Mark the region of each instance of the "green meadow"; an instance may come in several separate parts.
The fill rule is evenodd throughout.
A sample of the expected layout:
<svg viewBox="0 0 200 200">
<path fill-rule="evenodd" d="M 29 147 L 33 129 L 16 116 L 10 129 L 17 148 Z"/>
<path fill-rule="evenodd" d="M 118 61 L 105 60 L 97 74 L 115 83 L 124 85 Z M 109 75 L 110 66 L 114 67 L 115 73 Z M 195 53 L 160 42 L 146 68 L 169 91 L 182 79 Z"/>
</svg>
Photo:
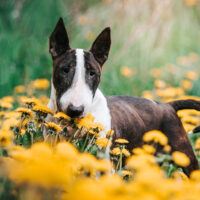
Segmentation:
<svg viewBox="0 0 200 200">
<path fill-rule="evenodd" d="M 48 52 L 48 39 L 55 26 L 56 23 L 61 15 L 64 19 L 70 40 L 71 47 L 89 49 L 96 36 L 107 26 L 110 26 L 112 31 L 112 44 L 109 57 L 103 68 L 103 72 L 100 87 L 106 95 L 126 94 L 140 96 L 144 90 L 151 90 L 154 86 L 155 75 L 152 69 L 159 68 L 162 72 L 162 79 L 168 84 L 174 86 L 180 86 L 180 82 L 184 77 L 183 71 L 177 62 L 180 56 L 186 57 L 191 53 L 200 54 L 200 5 L 191 1 L 169 1 L 149 0 L 135 1 L 107 0 L 101 1 L 93 0 L 83 1 L 79 0 L 75 1 L 59 0 L 46 0 L 22 1 L 9 0 L 0 2 L 0 96 L 11 95 L 14 87 L 17 85 L 26 84 L 32 80 L 39 78 L 46 78 L 51 79 L 52 65 L 50 54 Z M 197 80 L 188 94 L 200 95 L 200 87 Z M 170 74 L 169 69 L 170 63 L 178 67 L 178 73 Z M 195 65 L 186 66 L 199 74 L 200 68 L 199 63 Z M 129 71 L 124 76 L 122 67 L 127 66 Z"/>
</svg>

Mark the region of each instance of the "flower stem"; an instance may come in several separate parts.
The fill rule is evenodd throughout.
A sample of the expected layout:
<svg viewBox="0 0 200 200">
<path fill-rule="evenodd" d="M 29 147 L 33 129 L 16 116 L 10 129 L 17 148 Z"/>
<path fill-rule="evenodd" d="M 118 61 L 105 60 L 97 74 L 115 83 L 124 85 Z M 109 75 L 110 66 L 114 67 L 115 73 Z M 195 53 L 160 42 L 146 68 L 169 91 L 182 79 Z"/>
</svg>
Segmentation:
<svg viewBox="0 0 200 200">
<path fill-rule="evenodd" d="M 55 146 L 57 143 L 59 132 L 56 133 L 55 142 Z"/>
<path fill-rule="evenodd" d="M 75 133 L 75 134 L 70 137 L 68 141 L 69 142 L 71 142 L 73 138 L 74 138 L 81 132 L 82 128 L 80 129 L 78 129 Z"/>
<path fill-rule="evenodd" d="M 120 156 L 119 160 L 120 164 L 120 169 L 119 169 L 121 172 L 122 168 L 122 149 L 120 149 L 121 151 L 120 152 Z"/>
<path fill-rule="evenodd" d="M 88 140 L 89 135 L 89 131 L 88 133 L 87 131 L 86 138 L 83 145 L 81 149 L 81 152 L 83 152 L 85 147 Z"/>
<path fill-rule="evenodd" d="M 119 158 L 117 163 L 116 170 L 117 171 L 118 171 L 120 160 L 120 158 Z"/>
<path fill-rule="evenodd" d="M 95 135 L 93 135 L 93 136 L 89 143 L 86 147 L 84 151 L 85 152 L 87 152 L 91 146 L 93 141 L 95 137 Z"/>
</svg>

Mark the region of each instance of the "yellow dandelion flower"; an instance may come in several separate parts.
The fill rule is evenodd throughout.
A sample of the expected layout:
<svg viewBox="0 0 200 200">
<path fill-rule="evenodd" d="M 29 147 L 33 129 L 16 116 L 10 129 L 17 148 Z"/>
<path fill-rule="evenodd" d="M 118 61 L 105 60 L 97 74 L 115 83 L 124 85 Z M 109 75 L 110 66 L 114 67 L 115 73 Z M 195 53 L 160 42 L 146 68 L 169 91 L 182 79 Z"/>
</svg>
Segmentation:
<svg viewBox="0 0 200 200">
<path fill-rule="evenodd" d="M 89 129 L 92 124 L 93 126 L 94 120 L 94 116 L 93 118 L 92 114 L 88 113 L 90 114 L 88 114 L 83 118 L 79 119 L 81 118 L 78 118 L 74 120 L 78 127 L 79 128 L 84 127 Z"/>
<path fill-rule="evenodd" d="M 148 142 L 154 141 L 152 142 L 158 143 L 164 146 L 168 143 L 168 139 L 166 135 L 164 135 L 161 131 L 155 130 L 151 130 L 153 131 L 146 132 L 143 137 L 143 141 Z"/>
<path fill-rule="evenodd" d="M 92 173 L 96 168 L 97 164 L 96 159 L 94 156 L 94 155 L 87 153 L 83 153 L 79 155 L 79 161 L 80 169 L 84 170 L 83 171 L 83 172 L 87 172 L 88 171 Z"/>
<path fill-rule="evenodd" d="M 185 67 L 190 65 L 191 64 L 189 59 L 188 58 L 184 56 L 181 56 L 177 58 L 177 63 L 180 65 Z"/>
<path fill-rule="evenodd" d="M 150 72 L 152 77 L 157 78 L 161 78 L 163 74 L 160 68 L 153 68 L 153 70 L 152 68 Z"/>
<path fill-rule="evenodd" d="M 188 113 L 187 111 L 188 115 L 197 116 L 199 116 L 199 111 L 193 110 L 188 110 L 187 109 Z M 198 102 L 200 99 L 196 99 Z M 182 110 L 185 111 L 186 111 L 186 110 Z"/>
<path fill-rule="evenodd" d="M 195 125 L 199 124 L 199 118 L 197 116 L 193 116 L 187 115 L 188 116 L 183 116 L 181 120 L 183 121 L 181 122 L 188 123 Z"/>
<path fill-rule="evenodd" d="M 155 149 L 153 146 L 145 144 L 146 145 L 144 145 L 141 147 L 145 150 L 144 151 L 150 154 L 154 154 L 156 150 Z"/>
<path fill-rule="evenodd" d="M 113 133 L 114 135 L 114 130 L 110 129 L 112 130 L 109 130 L 106 134 L 107 137 L 112 137 Z"/>
<path fill-rule="evenodd" d="M 108 172 L 111 168 L 111 163 L 109 161 L 105 160 L 97 160 L 96 170 L 100 172 Z"/>
<path fill-rule="evenodd" d="M 128 144 L 130 142 L 128 140 L 121 138 L 118 139 L 117 140 L 116 138 L 115 143 L 122 144 Z"/>
<path fill-rule="evenodd" d="M 24 93 L 25 91 L 25 87 L 23 85 L 19 85 L 14 88 L 14 93 Z"/>
<path fill-rule="evenodd" d="M 31 110 L 27 108 L 20 107 L 15 110 L 18 112 L 24 114 L 27 116 L 29 116 L 31 119 L 33 116 L 33 114 Z"/>
<path fill-rule="evenodd" d="M 99 131 L 104 131 L 104 127 L 99 123 L 95 123 L 94 120 L 94 116 L 93 118 L 92 114 L 88 113 L 90 114 L 88 114 L 83 118 L 80 119 L 80 118 L 75 119 L 74 121 L 76 124 L 78 128 L 85 127 L 83 128 L 90 129 L 94 129 L 98 128 Z"/>
<path fill-rule="evenodd" d="M 83 15 L 81 15 L 80 17 L 79 15 L 78 22 L 80 25 L 86 25 L 88 22 L 88 17 Z"/>
<path fill-rule="evenodd" d="M 130 152 L 126 149 L 124 147 L 121 151 L 119 147 L 117 147 L 113 148 L 110 152 L 110 154 L 117 156 L 120 155 L 120 154 L 122 150 L 122 154 L 126 157 L 129 157 L 130 156 Z"/>
<path fill-rule="evenodd" d="M 14 137 L 12 132 L 8 130 L 0 130 L 0 146 L 7 147 L 11 145 L 12 143 L 12 141 L 13 137 Z"/>
<path fill-rule="evenodd" d="M 169 88 L 161 89 L 157 89 L 155 92 L 156 95 L 161 98 L 173 98 L 177 96 L 180 96 L 184 94 L 184 90 L 182 88 L 178 88 L 168 87 Z"/>
<path fill-rule="evenodd" d="M 146 153 L 142 154 L 134 155 L 130 157 L 126 160 L 126 166 L 131 169 L 142 169 L 146 168 L 150 165 L 152 165 L 156 164 L 156 160 L 154 156 L 150 154 L 145 154 Z"/>
<path fill-rule="evenodd" d="M 189 72 L 188 70 L 185 76 L 185 78 L 189 79 L 190 80 L 197 80 L 198 78 L 198 73 L 194 71 L 190 70 Z"/>
<path fill-rule="evenodd" d="M 39 100 L 33 97 L 34 98 L 25 98 L 22 100 L 24 104 L 29 105 L 35 106 L 35 105 L 39 104 Z"/>
<path fill-rule="evenodd" d="M 33 107 L 33 111 L 37 112 L 46 113 L 44 114 L 49 114 L 53 115 L 54 113 L 51 109 L 45 106 L 41 105 L 37 105 Z"/>
<path fill-rule="evenodd" d="M 198 138 L 195 142 L 195 149 L 200 149 L 200 138 Z"/>
<path fill-rule="evenodd" d="M 91 135 L 95 135 L 95 137 L 97 133 L 93 130 L 89 130 L 89 132 Z"/>
<path fill-rule="evenodd" d="M 177 180 L 185 180 L 185 181 L 189 180 L 189 179 L 186 174 L 180 171 L 175 171 L 174 173 L 173 171 L 172 177 Z"/>
<path fill-rule="evenodd" d="M 193 86 L 193 83 L 191 81 L 187 80 L 183 80 L 182 82 L 181 80 L 181 87 L 186 90 L 191 90 Z"/>
<path fill-rule="evenodd" d="M 21 129 L 20 135 L 24 136 L 23 135 L 27 132 L 26 131 L 25 129 Z"/>
<path fill-rule="evenodd" d="M 11 104 L 14 102 L 14 98 L 11 96 L 6 96 L 2 98 L 3 101 Z"/>
<path fill-rule="evenodd" d="M 135 147 L 132 151 L 132 153 L 136 155 L 145 154 L 147 152 L 143 149 L 138 147 L 136 149 Z"/>
<path fill-rule="evenodd" d="M 78 151 L 71 143 L 67 142 L 61 142 L 57 144 L 56 149 L 57 154 L 63 159 L 64 158 L 68 158 L 68 160 L 75 160 L 78 156 L 78 154 L 79 156 Z"/>
<path fill-rule="evenodd" d="M 23 119 L 22 126 L 22 127 L 26 127 L 28 122 L 30 122 L 30 120 L 26 119 L 24 121 Z"/>
<path fill-rule="evenodd" d="M 191 179 L 195 181 L 198 181 L 199 183 L 200 179 L 200 170 L 196 170 L 192 171 L 192 172 L 190 176 Z"/>
<path fill-rule="evenodd" d="M 178 117 L 181 118 L 185 117 L 186 116 L 190 115 L 189 110 L 179 110 L 177 113 Z"/>
<path fill-rule="evenodd" d="M 96 138 L 99 138 L 101 136 L 100 133 L 95 133 Z"/>
<path fill-rule="evenodd" d="M 0 108 L 7 109 L 11 109 L 13 107 L 11 103 L 5 102 L 1 100 L 0 101 Z"/>
<path fill-rule="evenodd" d="M 122 170 L 122 177 L 128 176 L 131 177 L 133 175 L 131 171 L 126 170 Z"/>
<path fill-rule="evenodd" d="M 95 123 L 94 126 L 96 128 L 100 131 L 104 131 L 105 130 L 103 125 L 99 123 Z"/>
<path fill-rule="evenodd" d="M 121 150 L 120 149 L 119 147 L 117 147 L 113 148 L 110 152 L 110 154 L 117 156 L 120 155 Z"/>
<path fill-rule="evenodd" d="M 151 91 L 145 91 L 142 93 L 142 97 L 145 98 L 153 100 L 154 98 Z"/>
<path fill-rule="evenodd" d="M 69 116 L 62 112 L 59 112 L 54 115 L 55 118 L 63 120 L 64 119 L 70 121 L 68 120 L 72 120 L 71 119 Z"/>
<path fill-rule="evenodd" d="M 128 150 L 124 148 L 122 149 L 122 153 L 125 157 L 129 157 L 131 155 L 129 151 L 130 150 Z"/>
<path fill-rule="evenodd" d="M 133 73 L 132 69 L 128 68 L 130 67 L 124 66 L 122 68 L 121 66 L 120 73 L 125 77 L 130 78 L 131 77 Z"/>
<path fill-rule="evenodd" d="M 59 132 L 63 129 L 61 127 L 53 122 L 46 122 L 45 125 L 46 127 L 56 132 Z"/>
<path fill-rule="evenodd" d="M 4 115 L 5 119 L 15 118 L 16 119 L 20 117 L 21 116 L 19 112 L 13 111 L 9 111 L 11 112 L 6 112 Z"/>
<path fill-rule="evenodd" d="M 198 0 L 184 0 L 184 1 L 186 5 L 191 7 L 192 6 L 196 5 L 197 1 Z"/>
<path fill-rule="evenodd" d="M 178 151 L 174 151 L 172 154 L 172 158 L 174 162 L 178 165 L 182 167 L 186 167 L 190 164 L 190 160 L 187 156 L 187 155 L 183 153 Z"/>
<path fill-rule="evenodd" d="M 166 87 L 166 83 L 162 80 L 155 80 L 154 85 L 156 88 L 161 89 Z"/>
<path fill-rule="evenodd" d="M 32 82 L 33 87 L 36 89 L 43 89 L 44 90 L 49 88 L 50 84 L 48 80 L 46 79 L 36 79 L 36 80 Z"/>
<path fill-rule="evenodd" d="M 191 124 L 183 123 L 183 126 L 186 132 L 192 131 L 196 126 Z"/>
<path fill-rule="evenodd" d="M 15 127 L 19 127 L 19 120 L 18 120 L 14 118 L 10 118 L 12 119 L 7 119 L 3 122 L 2 129 L 7 130 L 9 130 Z"/>
<path fill-rule="evenodd" d="M 170 152 L 171 150 L 171 146 L 169 145 L 165 145 L 163 149 L 165 153 L 166 152 Z"/>
<path fill-rule="evenodd" d="M 98 138 L 95 143 L 96 144 L 99 146 L 97 147 L 104 148 L 111 146 L 111 141 L 109 139 L 105 138 Z"/>
</svg>

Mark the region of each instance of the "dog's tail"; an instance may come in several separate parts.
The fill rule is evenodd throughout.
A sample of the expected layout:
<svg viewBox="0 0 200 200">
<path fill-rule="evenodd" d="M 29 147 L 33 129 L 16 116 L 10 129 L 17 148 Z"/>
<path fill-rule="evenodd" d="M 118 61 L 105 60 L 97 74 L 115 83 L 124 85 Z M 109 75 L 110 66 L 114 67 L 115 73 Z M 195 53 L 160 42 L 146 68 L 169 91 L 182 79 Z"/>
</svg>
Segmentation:
<svg viewBox="0 0 200 200">
<path fill-rule="evenodd" d="M 200 126 L 195 127 L 192 131 L 190 131 L 187 133 L 190 134 L 200 133 Z"/>
<path fill-rule="evenodd" d="M 186 109 L 194 109 L 198 111 L 200 111 L 200 101 L 197 101 L 192 99 L 189 99 L 185 100 L 180 100 L 174 101 L 167 103 L 170 104 L 175 110 L 176 111 Z"/>
</svg>

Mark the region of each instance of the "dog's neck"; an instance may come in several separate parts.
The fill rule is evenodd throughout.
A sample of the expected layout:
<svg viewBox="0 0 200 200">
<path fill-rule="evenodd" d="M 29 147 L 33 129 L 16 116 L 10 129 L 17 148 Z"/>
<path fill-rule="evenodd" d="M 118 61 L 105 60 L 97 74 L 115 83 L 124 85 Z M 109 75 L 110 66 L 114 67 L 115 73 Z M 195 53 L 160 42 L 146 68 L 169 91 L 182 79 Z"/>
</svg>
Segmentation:
<svg viewBox="0 0 200 200">
<path fill-rule="evenodd" d="M 101 132 L 101 137 L 105 137 L 106 136 L 106 132 L 110 130 L 111 128 L 111 118 L 110 111 L 108 107 L 106 98 L 105 97 L 99 89 L 97 89 L 91 106 L 88 113 L 90 113 L 94 116 L 95 120 L 95 122 L 97 122 L 103 125 L 105 129 L 105 132 Z M 53 83 L 51 83 L 51 94 L 49 104 L 48 102 L 48 106 L 54 113 L 58 112 L 56 100 L 56 91 L 53 85 Z"/>
<path fill-rule="evenodd" d="M 105 97 L 99 89 L 97 89 L 97 90 L 94 97 L 92 105 L 89 112 L 95 117 L 95 121 L 102 124 L 104 126 L 105 130 L 105 132 L 109 131 L 111 128 L 111 118 L 110 111 L 108 107 L 106 98 Z M 107 135 L 101 135 L 104 137 Z"/>
</svg>

